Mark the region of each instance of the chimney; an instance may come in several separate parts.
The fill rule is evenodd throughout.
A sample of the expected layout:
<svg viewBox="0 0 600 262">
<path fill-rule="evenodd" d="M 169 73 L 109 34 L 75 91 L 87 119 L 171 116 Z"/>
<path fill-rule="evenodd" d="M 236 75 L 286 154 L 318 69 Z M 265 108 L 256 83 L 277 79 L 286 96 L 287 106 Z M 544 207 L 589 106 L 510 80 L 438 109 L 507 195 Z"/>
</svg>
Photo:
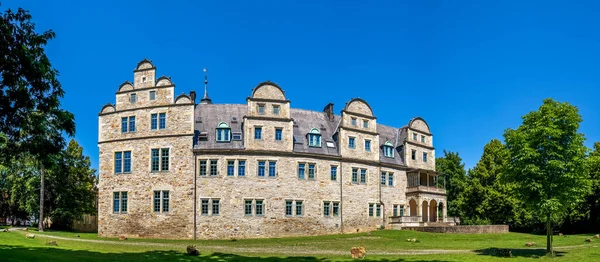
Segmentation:
<svg viewBox="0 0 600 262">
<path fill-rule="evenodd" d="M 333 122 L 334 120 L 334 114 L 333 107 L 333 103 L 328 103 L 330 104 L 327 104 L 323 111 L 325 112 L 329 120 L 329 121 Z"/>
<path fill-rule="evenodd" d="M 193 102 L 195 103 L 196 99 L 196 92 L 194 91 L 190 91 L 190 96 Z"/>
</svg>

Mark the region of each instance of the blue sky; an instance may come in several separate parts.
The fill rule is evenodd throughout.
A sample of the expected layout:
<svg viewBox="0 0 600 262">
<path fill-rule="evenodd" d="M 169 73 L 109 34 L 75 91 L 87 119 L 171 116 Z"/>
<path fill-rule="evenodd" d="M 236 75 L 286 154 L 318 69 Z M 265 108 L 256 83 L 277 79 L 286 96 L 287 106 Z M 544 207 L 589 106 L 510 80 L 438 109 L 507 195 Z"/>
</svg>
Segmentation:
<svg viewBox="0 0 600 262">
<path fill-rule="evenodd" d="M 549 97 L 577 105 L 584 120 L 580 129 L 587 137 L 587 146 L 600 139 L 599 97 L 600 65 L 599 3 L 592 1 L 304 1 L 25 1 L 3 2 L 0 9 L 23 7 L 30 10 L 39 31 L 53 29 L 58 36 L 47 45 L 47 54 L 61 75 L 60 80 L 66 92 L 62 105 L 76 115 L 77 139 L 98 168 L 98 113 L 104 104 L 115 101 L 115 92 L 121 82 L 133 79 L 133 70 L 140 59 L 149 58 L 157 67 L 157 75 L 169 75 L 176 85 L 176 93 L 202 90 L 203 66 L 209 69 L 209 92 L 214 103 L 244 103 L 252 88 L 261 81 L 271 80 L 283 87 L 294 108 L 321 110 L 329 102 L 334 102 L 337 114 L 351 97 L 361 97 L 370 103 L 380 123 L 397 127 L 405 125 L 412 117 L 420 116 L 429 121 L 438 157 L 446 150 L 459 152 L 469 168 L 479 160 L 484 145 L 495 137 L 501 139 L 505 128 L 516 128 L 521 122 L 521 116 L 539 107 L 543 99 Z"/>
</svg>

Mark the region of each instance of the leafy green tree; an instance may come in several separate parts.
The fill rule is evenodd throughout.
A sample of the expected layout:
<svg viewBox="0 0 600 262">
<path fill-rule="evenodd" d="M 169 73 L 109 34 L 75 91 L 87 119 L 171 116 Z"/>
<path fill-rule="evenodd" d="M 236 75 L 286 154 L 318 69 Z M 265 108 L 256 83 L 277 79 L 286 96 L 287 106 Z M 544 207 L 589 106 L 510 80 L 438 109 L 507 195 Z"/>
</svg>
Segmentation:
<svg viewBox="0 0 600 262">
<path fill-rule="evenodd" d="M 442 157 L 436 158 L 436 171 L 441 174 L 444 178 L 439 180 L 441 184 L 445 180 L 447 195 L 447 212 L 449 216 L 463 216 L 459 208 L 462 204 L 462 200 L 461 195 L 466 185 L 466 172 L 464 168 L 464 164 L 458 153 L 446 151 L 444 149 L 444 156 Z"/>
<path fill-rule="evenodd" d="M 568 220 L 565 227 L 572 230 L 592 232 L 596 232 L 600 230 L 600 142 L 596 142 L 588 157 L 587 161 L 589 173 L 589 179 L 591 183 L 591 189 L 588 196 L 586 197 L 585 201 L 575 208 L 571 209 L 569 213 Z"/>
<path fill-rule="evenodd" d="M 518 227 L 523 225 L 530 220 L 527 218 L 531 215 L 522 208 L 523 204 L 514 194 L 515 183 L 504 183 L 502 178 L 505 174 L 507 165 L 509 160 L 509 153 L 500 140 L 494 139 L 484 146 L 484 151 L 481 158 L 474 168 L 468 171 L 468 180 L 463 194 L 464 200 L 460 208 L 464 215 L 461 219 L 466 224 L 507 224 Z"/>
<path fill-rule="evenodd" d="M 60 155 L 54 168 L 48 170 L 48 198 L 53 200 L 48 205 L 48 211 L 53 223 L 52 227 L 62 229 L 71 229 L 73 221 L 80 218 L 85 214 L 90 214 L 95 213 L 96 185 L 95 169 L 91 169 L 91 162 L 88 156 L 83 156 L 83 149 L 75 140 L 71 140 L 66 148 Z"/>
<path fill-rule="evenodd" d="M 60 107 L 60 99 L 65 94 L 57 78 L 58 71 L 54 69 L 45 53 L 44 48 L 48 41 L 55 37 L 55 33 L 51 30 L 38 34 L 28 12 L 20 8 L 15 14 L 9 9 L 0 16 L 0 77 L 0 132 L 8 138 L 7 142 L 10 152 L 2 151 L 0 155 L 5 157 L 4 164 L 8 160 L 8 156 L 23 153 L 28 153 L 36 159 L 40 172 L 40 221 L 43 221 L 44 185 L 44 166 L 50 164 L 48 157 L 58 153 L 65 145 L 63 133 L 72 136 L 75 131 L 74 115 Z M 38 228 L 43 231 L 43 222 Z"/>
<path fill-rule="evenodd" d="M 537 214 L 541 215 L 540 219 L 546 223 L 547 239 L 547 252 L 553 256 L 552 241 L 552 224 L 562 220 L 567 210 L 586 196 L 590 187 L 586 165 L 586 148 L 583 143 L 585 139 L 583 134 L 578 132 L 579 127 L 582 120 L 577 108 L 567 103 L 562 103 L 546 98 L 539 109 L 523 116 L 523 123 L 515 130 L 509 129 L 504 132 L 505 141 L 511 157 L 508 164 L 507 181 L 516 183 L 517 191 L 528 207 Z"/>
</svg>

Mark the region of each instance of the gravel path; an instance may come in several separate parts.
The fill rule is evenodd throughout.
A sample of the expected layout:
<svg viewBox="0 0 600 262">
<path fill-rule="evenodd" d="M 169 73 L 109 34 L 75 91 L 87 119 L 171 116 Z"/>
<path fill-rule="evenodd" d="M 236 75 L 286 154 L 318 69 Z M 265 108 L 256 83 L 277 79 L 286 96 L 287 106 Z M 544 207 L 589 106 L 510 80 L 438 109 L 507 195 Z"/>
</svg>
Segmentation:
<svg viewBox="0 0 600 262">
<path fill-rule="evenodd" d="M 256 247 L 243 247 L 221 246 L 207 246 L 203 245 L 199 247 L 203 250 L 232 253 L 262 253 L 280 255 L 347 255 L 350 251 L 330 250 L 308 250 L 307 247 L 294 247 L 292 246 L 283 248 L 279 247 L 266 248 Z M 75 241 L 91 243 L 108 244 L 131 246 L 171 248 L 181 250 L 185 249 L 187 244 L 162 243 L 146 242 L 130 242 L 107 240 L 84 239 L 49 235 L 43 234 L 36 234 L 37 238 L 46 238 L 70 241 Z M 375 251 L 368 251 L 368 255 L 419 255 L 442 254 L 455 254 L 476 253 L 476 250 L 458 250 L 436 249 L 423 249 L 421 250 L 408 250 L 395 252 Z M 586 246 L 588 245 L 577 245 L 575 246 L 569 246 L 555 247 L 555 249 L 568 249 Z M 10 228 L 9 231 L 18 231 L 23 234 L 27 232 L 22 230 L 22 228 Z M 30 232 L 34 234 L 38 232 Z"/>
</svg>

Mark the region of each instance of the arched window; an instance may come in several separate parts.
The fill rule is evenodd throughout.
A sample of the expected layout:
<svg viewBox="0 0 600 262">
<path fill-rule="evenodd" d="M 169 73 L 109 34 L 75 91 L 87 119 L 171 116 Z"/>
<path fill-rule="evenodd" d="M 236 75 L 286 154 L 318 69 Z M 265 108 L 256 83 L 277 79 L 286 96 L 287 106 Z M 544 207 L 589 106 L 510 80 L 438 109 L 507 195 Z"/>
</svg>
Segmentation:
<svg viewBox="0 0 600 262">
<path fill-rule="evenodd" d="M 230 127 L 227 123 L 223 122 L 220 122 L 217 127 L 216 130 L 216 141 L 219 142 L 230 142 L 231 138 L 231 131 Z"/>
<path fill-rule="evenodd" d="M 311 129 L 308 135 L 309 141 L 309 146 L 314 147 L 321 147 L 321 135 L 319 129 L 315 128 Z"/>
<path fill-rule="evenodd" d="M 393 158 L 394 156 L 393 144 L 389 141 L 386 141 L 383 148 L 384 150 L 384 155 L 387 157 Z"/>
</svg>

